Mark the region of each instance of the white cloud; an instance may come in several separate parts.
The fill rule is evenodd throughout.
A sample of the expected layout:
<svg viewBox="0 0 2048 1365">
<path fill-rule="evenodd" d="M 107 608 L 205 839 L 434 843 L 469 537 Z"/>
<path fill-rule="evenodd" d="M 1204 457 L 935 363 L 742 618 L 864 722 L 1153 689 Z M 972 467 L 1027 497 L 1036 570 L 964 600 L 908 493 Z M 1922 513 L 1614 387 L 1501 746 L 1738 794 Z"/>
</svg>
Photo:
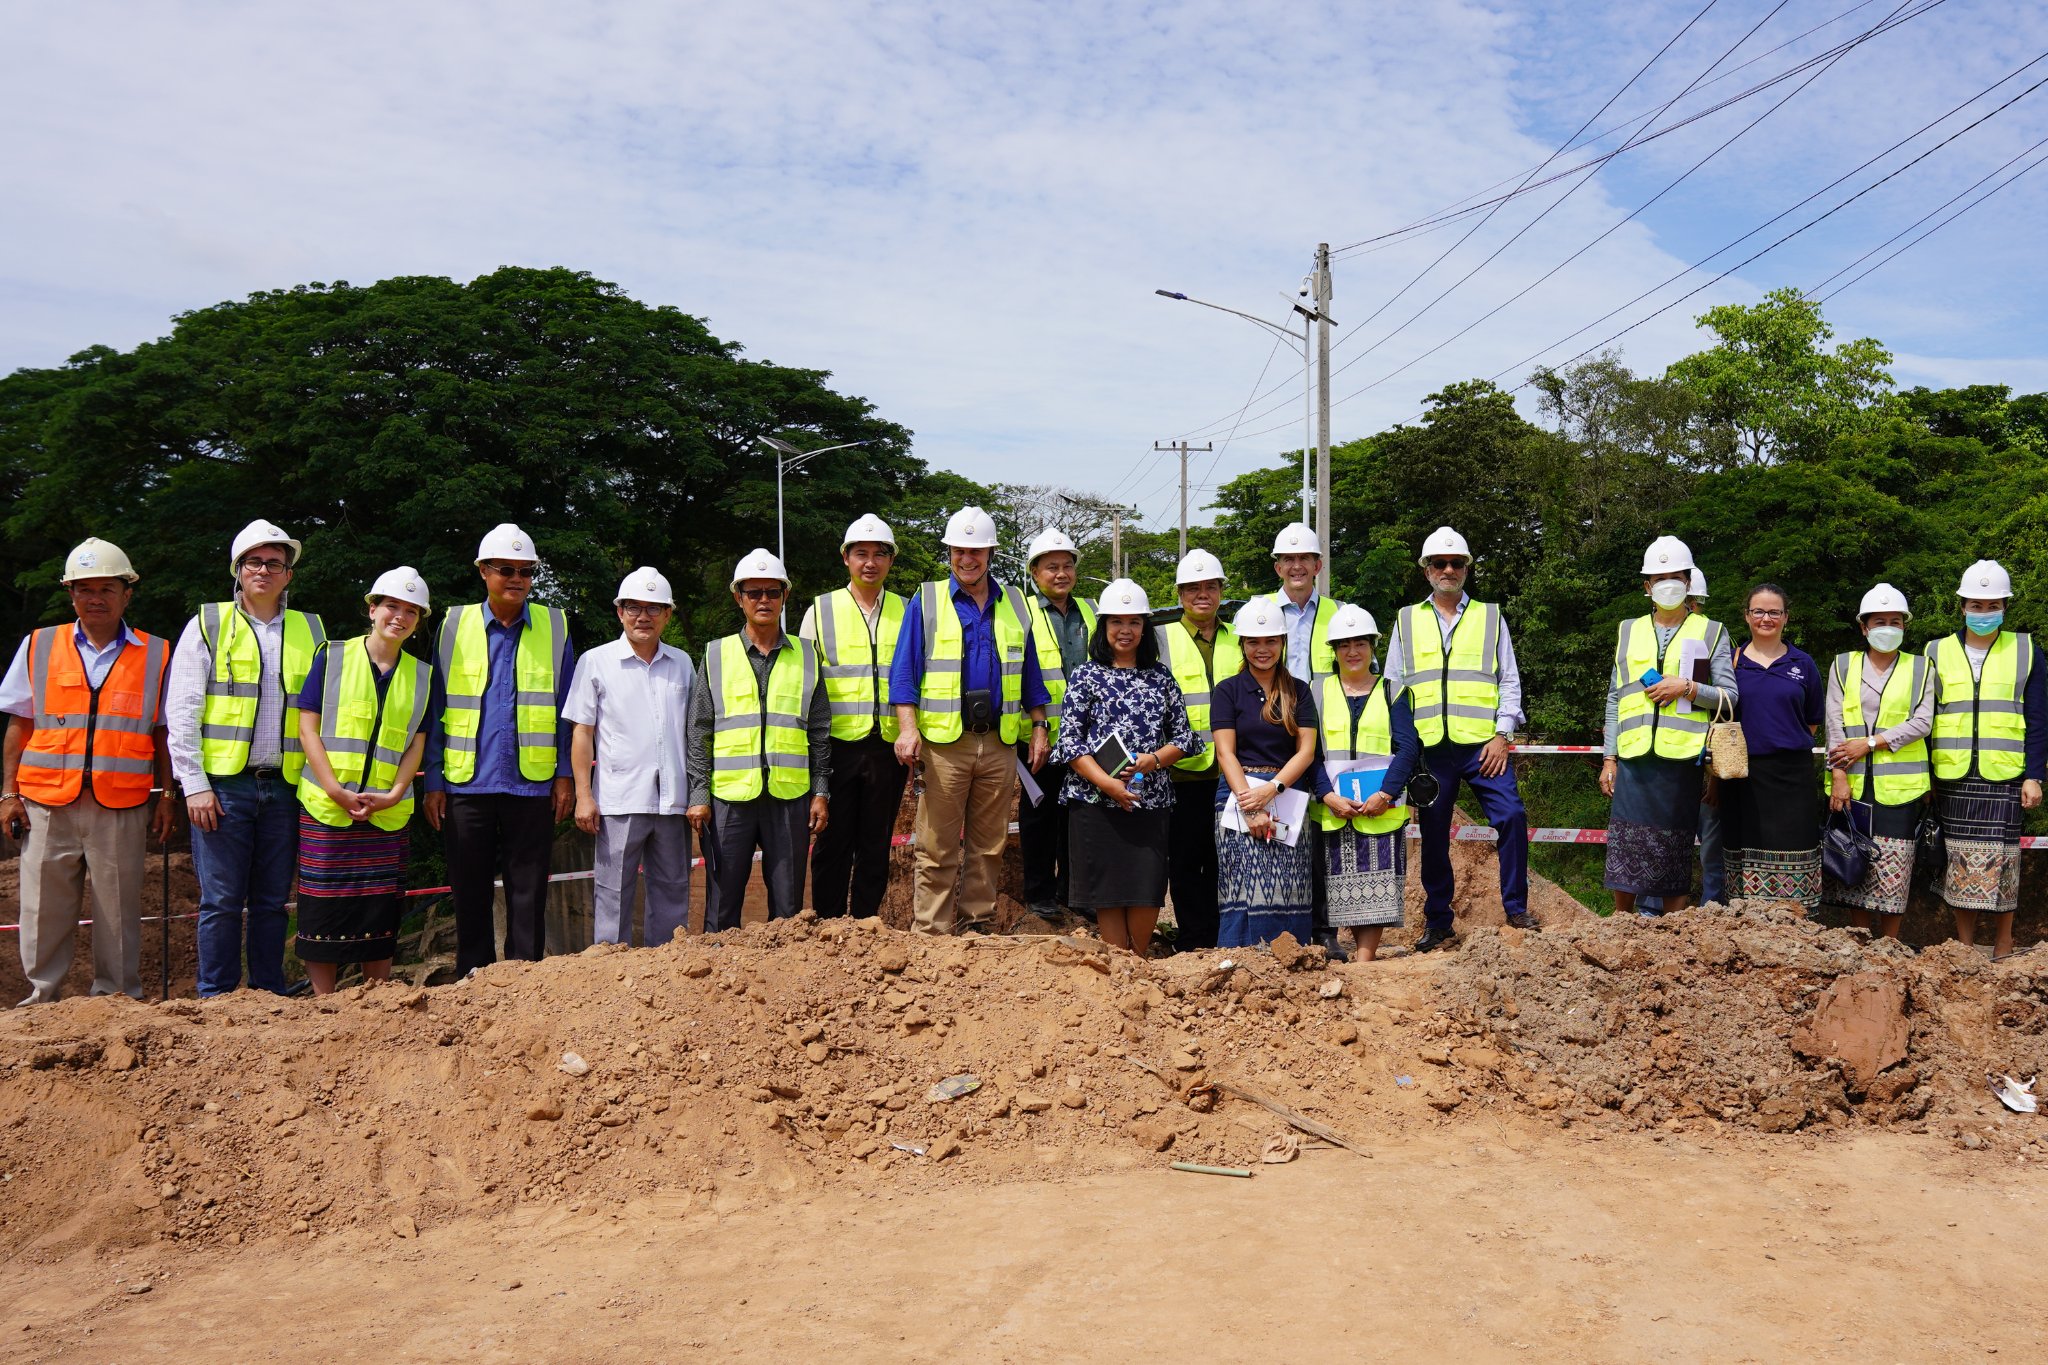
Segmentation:
<svg viewBox="0 0 2048 1365">
<path fill-rule="evenodd" d="M 296 282 L 428 273 L 467 279 L 506 263 L 571 265 L 699 315 L 754 356 L 821 369 L 917 431 L 923 457 L 976 478 L 1050 480 L 1143 498 L 1153 516 L 1172 510 L 1170 467 L 1148 447 L 1238 407 L 1272 344 L 1248 324 L 1154 297 L 1162 285 L 1275 318 L 1320 238 L 1341 245 L 1406 222 L 1538 162 L 1697 8 L 1691 4 L 1540 7 L 1400 0 L 1376 5 L 657 4 L 17 6 L 0 52 L 10 191 L 0 211 L 0 365 L 49 364 L 95 341 L 127 346 L 164 331 L 173 312 Z M 1958 5 L 1853 58 L 1651 213 L 1461 341 L 1338 409 L 1339 440 L 1406 418 L 1443 381 L 1505 369 L 1740 231 L 2011 66 L 2048 19 L 1964 14 Z M 1831 307 L 1841 331 L 1928 353 L 1968 351 L 1971 320 L 1996 319 L 2015 376 L 2042 350 L 2033 237 L 2016 230 L 2043 202 L 2025 182 Z M 1335 378 L 1339 397 L 1387 373 L 1506 298 L 1734 130 L 1733 111 L 1618 162 L 1444 304 Z M 1971 149 L 1809 250 L 1805 243 L 1629 334 L 1628 358 L 1651 370 L 1698 344 L 1690 316 L 1781 282 L 1810 283 L 1895 228 L 1930 183 L 1956 188 L 2018 147 L 2002 119 Z M 1373 323 L 1365 317 L 1457 235 L 1454 230 L 1339 261 L 1335 304 L 1346 363 L 1419 308 L 1530 216 L 1519 203 Z M 1283 347 L 1267 383 L 1283 385 L 1217 467 L 1219 482 L 1299 440 L 1298 364 Z M 1614 109 L 1649 109 L 1705 66 L 1755 15 L 1713 15 Z M 1846 7 L 1798 5 L 1743 55 Z M 1550 357 L 1559 359 L 1619 328 L 1638 308 Z"/>
</svg>

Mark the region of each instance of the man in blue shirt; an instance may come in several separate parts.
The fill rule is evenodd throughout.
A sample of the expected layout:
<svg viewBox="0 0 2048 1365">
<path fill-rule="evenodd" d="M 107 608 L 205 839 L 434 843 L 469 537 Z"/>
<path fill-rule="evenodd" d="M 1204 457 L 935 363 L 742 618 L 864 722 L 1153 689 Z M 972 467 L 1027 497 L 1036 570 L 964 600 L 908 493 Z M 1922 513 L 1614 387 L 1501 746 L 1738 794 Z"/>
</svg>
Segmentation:
<svg viewBox="0 0 2048 1365">
<path fill-rule="evenodd" d="M 905 615 L 890 673 L 890 700 L 899 715 L 898 760 L 924 776 L 916 822 L 914 912 L 917 931 L 938 934 L 985 929 L 991 922 L 1015 793 L 1017 757 L 1002 730 L 1018 731 L 1029 716 L 1028 764 L 1035 773 L 1048 755 L 1046 707 L 1050 699 L 1041 675 L 1021 591 L 999 583 L 988 570 L 997 537 L 992 519 L 980 508 L 968 507 L 950 517 L 944 536 L 952 572 L 949 579 L 925 584 Z M 957 620 L 957 640 L 952 629 L 927 630 L 927 614 L 949 609 Z M 1005 698 L 1005 680 L 1017 678 L 1016 697 Z"/>
<path fill-rule="evenodd" d="M 457 926 L 457 971 L 463 975 L 497 960 L 493 881 L 502 875 L 506 901 L 505 957 L 538 961 L 545 953 L 545 903 L 555 825 L 575 809 L 570 759 L 573 726 L 562 714 L 575 671 L 575 653 L 562 610 L 528 602 L 538 564 L 535 543 L 516 526 L 504 523 L 484 537 L 475 563 L 488 591 L 486 604 L 455 608 L 443 622 L 434 661 L 434 686 L 421 779 L 425 818 L 443 834 Z M 518 669 L 523 640 L 535 630 L 545 634 L 541 668 L 549 675 L 546 689 L 521 690 Z M 520 712 L 547 716 L 546 724 L 522 733 Z"/>
</svg>

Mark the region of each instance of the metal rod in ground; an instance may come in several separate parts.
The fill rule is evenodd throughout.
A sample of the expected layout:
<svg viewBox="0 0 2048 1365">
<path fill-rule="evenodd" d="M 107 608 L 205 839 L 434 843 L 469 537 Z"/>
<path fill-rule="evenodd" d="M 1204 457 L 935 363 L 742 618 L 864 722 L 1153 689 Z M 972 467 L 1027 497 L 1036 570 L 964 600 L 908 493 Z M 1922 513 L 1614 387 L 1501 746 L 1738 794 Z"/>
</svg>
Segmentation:
<svg viewBox="0 0 2048 1365">
<path fill-rule="evenodd" d="M 161 930 L 160 975 L 160 1000 L 168 1000 L 170 939 L 170 852 L 168 832 L 163 841 L 161 872 L 162 903 L 160 912 Z"/>
<path fill-rule="evenodd" d="M 1254 1173 L 1248 1169 L 1214 1166 L 1185 1162 L 1174 1162 L 1170 1164 L 1172 1170 L 1203 1174 L 1243 1178 L 1250 1178 Z"/>
</svg>

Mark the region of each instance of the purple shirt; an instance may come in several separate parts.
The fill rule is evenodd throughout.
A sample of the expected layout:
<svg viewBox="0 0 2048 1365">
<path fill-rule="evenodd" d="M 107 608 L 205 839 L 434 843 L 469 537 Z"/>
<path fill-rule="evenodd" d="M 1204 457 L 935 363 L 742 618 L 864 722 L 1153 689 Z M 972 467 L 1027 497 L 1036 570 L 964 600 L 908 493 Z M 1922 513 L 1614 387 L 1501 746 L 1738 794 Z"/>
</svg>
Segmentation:
<svg viewBox="0 0 2048 1365">
<path fill-rule="evenodd" d="M 1749 752 L 1756 754 L 1811 750 L 1815 742 L 1813 728 L 1822 724 L 1826 691 L 1826 673 L 1807 653 L 1788 643 L 1783 654 L 1767 667 L 1740 651 L 1735 659 L 1739 698 L 1736 712 Z"/>
</svg>

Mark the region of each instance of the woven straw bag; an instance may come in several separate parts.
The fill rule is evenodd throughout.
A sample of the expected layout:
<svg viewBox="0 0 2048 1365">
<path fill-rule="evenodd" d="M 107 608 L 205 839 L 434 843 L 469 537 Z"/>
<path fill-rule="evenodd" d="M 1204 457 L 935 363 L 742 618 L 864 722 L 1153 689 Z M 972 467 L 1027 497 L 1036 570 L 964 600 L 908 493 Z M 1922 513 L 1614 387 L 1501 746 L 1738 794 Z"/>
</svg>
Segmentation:
<svg viewBox="0 0 2048 1365">
<path fill-rule="evenodd" d="M 1724 693 L 1717 697 L 1715 716 L 1709 726 L 1706 751 L 1711 771 L 1721 779 L 1741 779 L 1749 776 L 1749 756 L 1745 736 L 1740 723 L 1733 718 L 1733 706 Z M 1722 720 L 1724 707 L 1729 718 Z"/>
</svg>

